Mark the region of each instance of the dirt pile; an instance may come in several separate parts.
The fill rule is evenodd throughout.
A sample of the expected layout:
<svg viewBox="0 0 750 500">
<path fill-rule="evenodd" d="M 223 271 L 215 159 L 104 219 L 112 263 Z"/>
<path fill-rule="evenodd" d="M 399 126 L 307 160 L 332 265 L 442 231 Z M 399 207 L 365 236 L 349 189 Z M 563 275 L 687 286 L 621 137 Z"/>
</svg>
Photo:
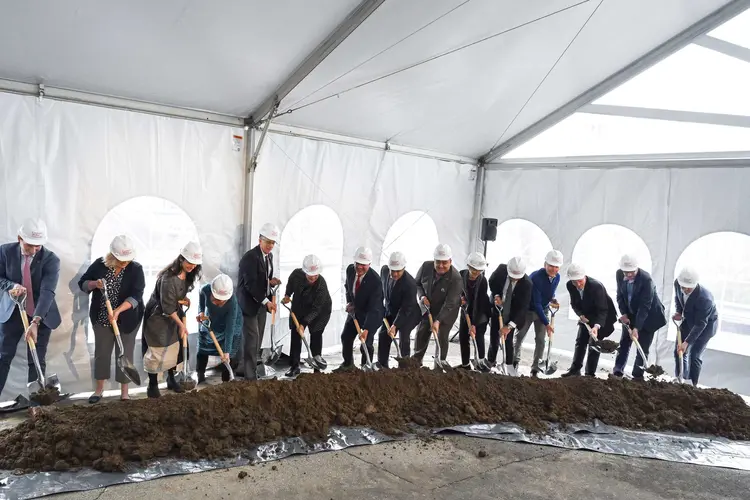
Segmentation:
<svg viewBox="0 0 750 500">
<path fill-rule="evenodd" d="M 598 346 L 602 353 L 610 354 L 616 352 L 619 347 L 619 343 L 608 339 L 599 341 Z"/>
<path fill-rule="evenodd" d="M 644 371 L 655 377 L 661 376 L 662 375 L 666 373 L 664 369 L 659 365 L 652 365 L 645 369 Z"/>
<path fill-rule="evenodd" d="M 750 439 L 750 409 L 739 396 L 725 390 L 702 390 L 687 386 L 660 382 L 636 382 L 618 379 L 604 380 L 580 377 L 547 380 L 505 377 L 458 370 L 445 374 L 425 369 L 400 369 L 373 373 L 303 374 L 296 381 L 234 382 L 199 391 L 155 399 L 85 406 L 36 408 L 33 417 L 16 428 L 0 433 L 0 467 L 4 469 L 39 470 L 61 470 L 88 465 L 100 470 L 123 470 L 127 463 L 171 456 L 192 459 L 218 457 L 281 437 L 300 436 L 314 440 L 326 437 L 330 426 L 367 426 L 392 435 L 407 429 L 410 423 L 433 427 L 473 423 L 514 422 L 531 431 L 545 431 L 547 422 L 576 423 L 598 418 L 611 425 L 634 428 L 712 434 L 735 439 Z"/>
<path fill-rule="evenodd" d="M 61 396 L 59 390 L 55 387 L 47 387 L 47 388 L 39 390 L 34 394 L 30 397 L 30 401 L 37 403 L 43 406 L 47 406 L 52 404 L 60 400 Z"/>
</svg>

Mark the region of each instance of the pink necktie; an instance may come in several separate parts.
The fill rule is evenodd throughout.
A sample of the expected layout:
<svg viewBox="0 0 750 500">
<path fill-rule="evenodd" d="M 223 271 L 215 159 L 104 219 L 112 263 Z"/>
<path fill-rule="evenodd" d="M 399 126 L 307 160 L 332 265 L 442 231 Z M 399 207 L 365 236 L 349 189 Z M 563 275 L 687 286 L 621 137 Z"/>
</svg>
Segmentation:
<svg viewBox="0 0 750 500">
<path fill-rule="evenodd" d="M 28 316 L 32 317 L 35 309 L 34 302 L 32 284 L 30 269 L 30 264 L 33 258 L 34 257 L 28 256 L 24 256 L 24 263 L 22 273 L 22 284 L 27 291 L 26 298 L 26 311 Z"/>
</svg>

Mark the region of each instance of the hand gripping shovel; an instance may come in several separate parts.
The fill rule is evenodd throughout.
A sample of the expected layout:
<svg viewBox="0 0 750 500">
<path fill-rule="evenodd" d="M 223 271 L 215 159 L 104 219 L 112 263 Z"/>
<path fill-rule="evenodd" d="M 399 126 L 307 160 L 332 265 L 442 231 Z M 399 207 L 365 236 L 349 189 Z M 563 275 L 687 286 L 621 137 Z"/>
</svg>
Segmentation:
<svg viewBox="0 0 750 500">
<path fill-rule="evenodd" d="M 188 338 L 186 334 L 185 337 L 181 339 L 183 356 L 183 364 L 182 369 L 175 377 L 176 382 L 186 391 L 191 391 L 197 389 L 197 375 L 193 372 L 190 371 L 188 354 Z M 187 312 L 190 306 L 189 301 L 183 315 L 182 321 L 187 329 Z"/>
<path fill-rule="evenodd" d="M 129 361 L 125 355 L 123 345 L 121 340 L 119 328 L 116 321 L 113 321 L 111 325 L 116 339 L 116 343 L 120 354 L 117 358 L 116 361 L 118 367 L 121 371 L 129 380 L 137 385 L 141 384 L 140 374 L 133 364 Z M 109 298 L 106 284 L 106 280 L 102 280 L 103 285 L 102 292 L 104 296 L 106 309 L 109 315 L 113 316 L 113 309 Z"/>
<path fill-rule="evenodd" d="M 648 361 L 647 356 L 646 356 L 638 339 L 634 338 L 630 326 L 620 321 L 630 337 L 638 352 L 641 356 L 643 360 L 644 365 L 637 367 L 650 375 L 655 378 L 659 374 L 663 374 L 664 370 L 660 366 L 656 365 L 652 365 L 647 368 L 646 369 L 645 365 Z"/>
<path fill-rule="evenodd" d="M 366 339 L 362 339 L 362 331 L 359 324 L 357 319 L 354 319 L 354 323 L 361 343 L 361 347 L 363 350 L 365 355 L 366 361 L 365 365 L 363 367 L 364 372 L 371 372 L 376 371 L 376 369 L 372 362 L 369 352 L 369 350 L 366 344 Z"/>
<path fill-rule="evenodd" d="M 588 323 L 580 320 L 579 319 L 578 323 L 586 328 L 590 336 L 589 347 L 595 351 L 601 353 L 601 349 L 599 346 L 599 340 L 593 333 L 592 329 Z"/>
<path fill-rule="evenodd" d="M 261 360 L 264 365 L 273 366 L 279 359 L 281 355 L 283 345 L 279 342 L 277 345 L 275 338 L 276 330 L 276 313 L 275 310 L 272 314 L 272 322 L 270 327 L 271 347 L 262 349 Z M 277 293 L 278 287 L 273 287 L 273 293 L 272 302 L 275 306 L 277 303 Z"/>
<path fill-rule="evenodd" d="M 311 367 L 315 369 L 324 370 L 327 368 L 327 363 L 321 363 L 314 359 L 308 342 L 303 332 L 299 333 L 300 328 L 300 324 L 294 312 L 292 312 L 288 305 L 282 303 L 283 306 L 289 311 L 294 325 L 304 344 L 307 351 L 307 357 L 305 360 L 307 364 Z"/>
<path fill-rule="evenodd" d="M 550 363 L 550 359 L 552 343 L 552 336 L 549 336 L 547 348 L 547 352 L 545 364 L 545 375 L 549 376 L 554 374 L 557 370 L 558 364 L 558 360 Z M 555 325 L 555 316 L 559 310 L 559 305 L 554 307 L 550 305 L 550 324 L 554 331 Z"/>
<path fill-rule="evenodd" d="M 682 344 L 681 327 L 682 321 L 672 320 L 676 327 L 677 343 L 678 351 L 677 349 L 679 365 L 678 370 L 678 382 L 683 384 L 684 380 L 684 364 L 683 357 L 684 353 L 679 350 L 679 348 Z"/>
<path fill-rule="evenodd" d="M 390 330 L 390 326 L 388 320 L 385 318 L 383 318 L 383 322 L 386 329 L 387 334 L 391 337 L 392 342 L 391 343 L 392 347 L 396 345 L 396 338 L 395 334 L 391 336 Z M 396 346 L 396 356 L 393 358 L 398 361 L 404 358 L 400 357 L 400 353 L 399 346 Z"/>
<path fill-rule="evenodd" d="M 436 351 L 434 357 L 434 369 L 440 369 L 444 371 L 452 370 L 452 368 L 447 361 L 442 360 L 442 351 L 441 349 L 437 331 L 434 327 L 434 323 L 430 308 L 426 306 L 428 314 L 428 318 L 430 326 L 436 346 Z"/>
<path fill-rule="evenodd" d="M 472 367 L 476 370 L 484 372 L 489 372 L 490 368 L 485 359 L 484 358 L 480 360 L 478 356 L 478 349 L 475 335 L 472 331 L 472 326 L 470 318 L 466 308 L 462 307 L 463 311 L 465 315 L 465 319 L 468 328 L 469 334 L 473 344 L 473 357 L 471 361 Z"/>
<path fill-rule="evenodd" d="M 502 310 L 499 306 L 495 305 L 496 310 L 498 315 L 498 322 L 500 330 L 499 336 L 500 334 L 501 354 L 501 361 L 499 369 L 503 375 L 509 375 L 505 366 L 506 352 L 505 342 L 505 338 L 502 334 L 502 330 L 504 326 L 504 322 L 502 316 Z"/>
<path fill-rule="evenodd" d="M 235 376 L 233 370 L 229 361 L 224 359 L 224 352 L 220 346 L 216 338 L 214 333 L 211 328 L 210 318 L 206 318 L 202 323 L 204 327 L 208 330 L 210 336 L 219 355 L 222 360 L 222 362 L 227 369 L 229 374 L 229 380 L 234 382 Z"/>
</svg>

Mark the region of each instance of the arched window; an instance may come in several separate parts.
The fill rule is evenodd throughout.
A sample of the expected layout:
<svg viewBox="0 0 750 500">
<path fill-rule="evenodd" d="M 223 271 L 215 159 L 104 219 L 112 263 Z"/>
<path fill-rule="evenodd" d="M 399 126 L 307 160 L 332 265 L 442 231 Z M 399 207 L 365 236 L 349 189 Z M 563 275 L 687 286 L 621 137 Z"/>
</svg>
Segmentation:
<svg viewBox="0 0 750 500">
<path fill-rule="evenodd" d="M 399 251 L 405 255 L 407 262 L 406 270 L 414 277 L 424 261 L 433 260 L 433 252 L 439 241 L 437 229 L 433 219 L 424 211 L 412 211 L 401 216 L 391 226 L 386 234 L 380 257 L 380 264 L 376 271 L 380 272 L 380 267 L 386 265 L 392 252 Z"/>
<path fill-rule="evenodd" d="M 154 289 L 158 272 L 178 256 L 183 246 L 189 241 L 199 241 L 198 232 L 190 216 L 176 204 L 158 197 L 145 196 L 130 199 L 117 205 L 106 214 L 97 228 L 92 241 L 91 252 L 92 261 L 107 254 L 112 239 L 119 234 L 127 234 L 134 240 L 136 247 L 136 261 L 143 265 L 146 287 L 144 291 L 144 302 L 147 303 Z M 198 293 L 201 283 L 197 283 L 189 296 L 194 308 L 198 306 Z M 198 331 L 194 315 L 188 314 L 188 331 L 193 332 Z M 89 335 L 89 342 L 93 343 L 93 335 Z"/>
<path fill-rule="evenodd" d="M 700 284 L 711 292 L 716 302 L 719 315 L 718 333 L 709 344 L 709 349 L 750 356 L 750 263 L 747 258 L 750 254 L 750 236 L 734 232 L 718 232 L 703 236 L 690 244 L 683 252 L 676 263 L 675 278 L 684 266 L 691 266 L 699 272 Z M 665 304 L 672 304 L 671 311 L 674 312 L 674 289 L 671 285 L 665 292 Z M 674 325 L 670 322 L 670 340 L 676 337 Z"/>
<path fill-rule="evenodd" d="M 513 257 L 522 256 L 526 261 L 528 274 L 542 267 L 546 253 L 552 249 L 551 241 L 540 227 L 526 219 L 510 219 L 499 225 L 497 229 L 497 237 L 496 241 L 488 243 L 487 257 L 488 265 L 488 276 L 501 264 L 506 263 Z"/>
<path fill-rule="evenodd" d="M 315 254 L 322 262 L 323 270 L 321 274 L 325 279 L 331 295 L 333 304 L 333 310 L 339 310 L 343 308 L 343 271 L 342 267 L 343 247 L 343 228 L 339 218 L 335 211 L 325 205 L 313 205 L 305 208 L 296 213 L 288 222 L 283 229 L 279 246 L 280 255 L 279 260 L 279 277 L 285 285 L 292 270 L 301 267 L 304 257 L 309 254 Z M 288 317 L 288 312 L 285 308 L 281 308 L 280 313 L 282 317 Z M 285 287 L 282 283 L 281 290 L 282 295 Z"/>
</svg>

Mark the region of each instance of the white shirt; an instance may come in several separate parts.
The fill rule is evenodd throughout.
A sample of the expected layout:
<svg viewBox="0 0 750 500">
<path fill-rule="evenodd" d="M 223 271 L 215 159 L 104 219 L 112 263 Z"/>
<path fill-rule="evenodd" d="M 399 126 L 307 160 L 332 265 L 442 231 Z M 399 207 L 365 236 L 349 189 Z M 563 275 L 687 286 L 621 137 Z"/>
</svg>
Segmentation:
<svg viewBox="0 0 750 500">
<path fill-rule="evenodd" d="M 512 296 L 515 286 L 517 282 L 515 282 L 509 277 L 507 277 L 505 285 L 503 291 L 503 297 L 502 295 L 503 304 L 505 305 L 507 297 Z M 511 328 L 516 328 L 516 324 L 512 321 L 509 321 L 508 324 Z"/>
</svg>

